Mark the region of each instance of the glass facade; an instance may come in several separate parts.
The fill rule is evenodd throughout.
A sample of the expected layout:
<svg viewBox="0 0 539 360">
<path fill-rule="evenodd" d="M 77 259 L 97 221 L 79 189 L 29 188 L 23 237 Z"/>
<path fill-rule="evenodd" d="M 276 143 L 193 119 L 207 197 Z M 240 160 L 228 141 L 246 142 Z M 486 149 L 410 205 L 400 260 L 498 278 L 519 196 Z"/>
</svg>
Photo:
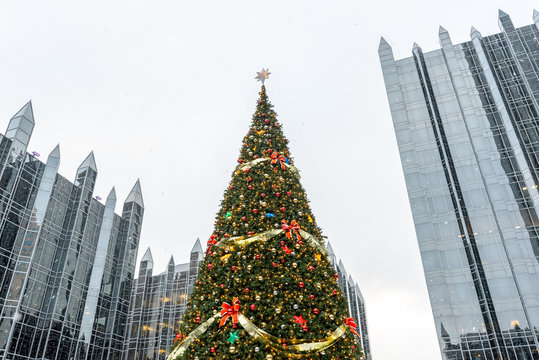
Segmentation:
<svg viewBox="0 0 539 360">
<path fill-rule="evenodd" d="M 350 315 L 355 321 L 358 326 L 356 330 L 359 334 L 361 343 L 364 353 L 364 360 L 372 360 L 372 355 L 371 355 L 367 323 L 365 303 L 363 296 L 358 285 L 354 281 L 351 275 L 347 275 L 345 268 L 341 260 L 337 264 L 337 259 L 329 241 L 327 244 L 328 254 L 329 258 L 334 269 L 338 275 L 338 282 L 341 289 L 348 302 L 348 306 Z"/>
<path fill-rule="evenodd" d="M 172 257 L 166 271 L 158 275 L 153 275 L 153 261 L 150 249 L 148 249 L 141 261 L 138 278 L 133 289 L 134 303 L 130 313 L 129 320 L 128 352 L 126 353 L 125 360 L 164 360 L 173 344 L 180 327 L 181 319 L 185 311 L 188 298 L 198 274 L 198 270 L 204 255 L 199 239 L 191 250 L 189 263 L 175 265 Z"/>
<path fill-rule="evenodd" d="M 143 203 L 138 181 L 124 204 L 122 216 L 114 214 L 116 198 L 113 189 L 104 206 L 95 199 L 93 192 L 98 170 L 92 152 L 79 167 L 73 183 L 58 174 L 60 151 L 58 146 L 50 153 L 45 164 L 38 160 L 39 154 L 26 152 L 34 124 L 32 105 L 28 103 L 11 119 L 5 136 L 0 136 L 0 359 L 121 359 L 125 350 L 125 340 L 136 256 L 143 213 Z"/>
<path fill-rule="evenodd" d="M 439 33 L 441 49 L 425 53 L 414 43 L 411 57 L 395 61 L 391 48 L 383 38 L 380 44 L 379 53 L 424 270 L 440 346 L 444 359 L 538 359 L 539 313 L 539 117 L 539 14 L 534 12 L 534 24 L 518 28 L 514 27 L 509 16 L 500 10 L 499 19 L 500 33 L 484 37 L 472 27 L 471 41 L 453 45 L 448 34 L 442 27 Z"/>
</svg>

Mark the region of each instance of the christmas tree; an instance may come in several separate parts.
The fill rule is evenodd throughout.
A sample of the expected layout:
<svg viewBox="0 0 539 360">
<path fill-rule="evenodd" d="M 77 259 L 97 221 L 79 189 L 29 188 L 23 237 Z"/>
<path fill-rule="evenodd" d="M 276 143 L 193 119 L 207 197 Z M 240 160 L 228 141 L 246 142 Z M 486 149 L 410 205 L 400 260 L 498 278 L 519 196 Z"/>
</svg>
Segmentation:
<svg viewBox="0 0 539 360">
<path fill-rule="evenodd" d="M 167 360 L 199 359 L 358 359 L 362 356 L 353 318 L 348 317 L 347 303 L 338 286 L 337 278 L 328 259 L 321 232 L 310 209 L 305 192 L 300 183 L 298 170 L 294 167 L 285 138 L 267 96 L 264 81 L 269 73 L 264 69 L 257 78 L 262 81 L 262 88 L 250 129 L 244 138 L 240 157 L 215 222 L 215 229 L 208 242 L 208 249 L 173 348 Z"/>
</svg>

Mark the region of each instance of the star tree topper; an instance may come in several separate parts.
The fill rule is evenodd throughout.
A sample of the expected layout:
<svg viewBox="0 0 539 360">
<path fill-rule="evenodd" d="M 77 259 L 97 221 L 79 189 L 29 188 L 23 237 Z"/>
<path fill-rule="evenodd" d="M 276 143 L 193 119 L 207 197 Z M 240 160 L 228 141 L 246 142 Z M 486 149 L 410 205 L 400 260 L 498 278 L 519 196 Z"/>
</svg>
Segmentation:
<svg viewBox="0 0 539 360">
<path fill-rule="evenodd" d="M 264 81 L 268 78 L 271 73 L 270 74 L 269 69 L 263 69 L 259 72 L 257 72 L 257 76 L 254 78 L 258 81 L 261 81 L 263 85 L 264 83 Z"/>
</svg>

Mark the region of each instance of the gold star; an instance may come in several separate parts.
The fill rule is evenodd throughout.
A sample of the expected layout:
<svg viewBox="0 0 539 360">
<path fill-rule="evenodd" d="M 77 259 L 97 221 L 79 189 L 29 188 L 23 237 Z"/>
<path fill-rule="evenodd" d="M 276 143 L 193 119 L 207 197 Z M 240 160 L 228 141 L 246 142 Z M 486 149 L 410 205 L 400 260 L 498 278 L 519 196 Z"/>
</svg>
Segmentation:
<svg viewBox="0 0 539 360">
<path fill-rule="evenodd" d="M 254 78 L 258 81 L 261 81 L 263 85 L 264 83 L 264 82 L 268 77 L 271 73 L 270 74 L 269 69 L 264 69 L 264 68 L 260 71 L 262 72 L 257 72 L 257 76 Z"/>
</svg>

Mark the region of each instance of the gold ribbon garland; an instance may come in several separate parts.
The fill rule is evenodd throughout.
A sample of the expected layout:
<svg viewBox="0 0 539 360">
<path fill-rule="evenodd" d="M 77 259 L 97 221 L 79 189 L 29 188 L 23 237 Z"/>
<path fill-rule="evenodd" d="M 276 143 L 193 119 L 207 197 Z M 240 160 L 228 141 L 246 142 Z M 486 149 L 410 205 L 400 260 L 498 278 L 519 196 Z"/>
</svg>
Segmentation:
<svg viewBox="0 0 539 360">
<path fill-rule="evenodd" d="M 347 326 L 346 324 L 341 325 L 326 338 L 320 341 L 314 342 L 305 342 L 308 340 L 290 340 L 291 345 L 284 345 L 282 340 L 266 332 L 255 325 L 240 312 L 238 316 L 239 323 L 247 332 L 253 338 L 269 346 L 278 353 L 285 355 L 289 358 L 301 359 L 305 355 L 309 353 L 321 351 L 331 346 L 345 334 Z M 168 355 L 167 360 L 173 360 L 177 357 L 183 355 L 191 343 L 205 333 L 213 323 L 221 314 L 218 313 L 207 320 L 193 331 Z"/>
<path fill-rule="evenodd" d="M 230 238 L 226 238 L 219 241 L 215 246 L 224 248 L 230 250 L 231 247 L 236 245 L 242 247 L 246 246 L 254 242 L 259 241 L 267 241 L 280 234 L 285 231 L 282 229 L 273 229 L 247 238 L 244 236 L 239 236 Z M 314 247 L 320 252 L 327 255 L 327 249 L 312 235 L 303 230 L 298 230 L 303 239 L 310 243 Z"/>
<path fill-rule="evenodd" d="M 253 167 L 262 162 L 267 161 L 272 159 L 269 158 L 260 158 L 253 160 L 239 166 L 238 170 L 240 171 L 244 171 L 249 169 Z M 292 173 L 296 176 L 298 180 L 300 179 L 300 175 L 298 170 L 294 165 L 285 163 L 284 164 L 287 168 L 291 170 Z"/>
<path fill-rule="evenodd" d="M 248 333 L 252 337 L 268 345 L 273 349 L 280 353 L 287 355 L 290 358 L 302 358 L 305 354 L 300 353 L 308 353 L 317 351 L 321 351 L 331 346 L 339 339 L 343 336 L 346 330 L 346 325 L 344 324 L 338 327 L 329 337 L 317 342 L 305 342 L 306 340 L 300 340 L 290 341 L 292 345 L 283 345 L 283 340 L 269 334 L 255 325 L 248 319 L 244 315 L 240 313 L 238 317 L 239 322 Z"/>
<path fill-rule="evenodd" d="M 207 320 L 193 331 L 182 341 L 178 347 L 171 352 L 167 358 L 167 360 L 173 359 L 179 356 L 183 355 L 189 345 L 200 336 L 207 331 L 207 330 L 218 317 L 221 317 L 219 312 L 212 317 Z"/>
</svg>

